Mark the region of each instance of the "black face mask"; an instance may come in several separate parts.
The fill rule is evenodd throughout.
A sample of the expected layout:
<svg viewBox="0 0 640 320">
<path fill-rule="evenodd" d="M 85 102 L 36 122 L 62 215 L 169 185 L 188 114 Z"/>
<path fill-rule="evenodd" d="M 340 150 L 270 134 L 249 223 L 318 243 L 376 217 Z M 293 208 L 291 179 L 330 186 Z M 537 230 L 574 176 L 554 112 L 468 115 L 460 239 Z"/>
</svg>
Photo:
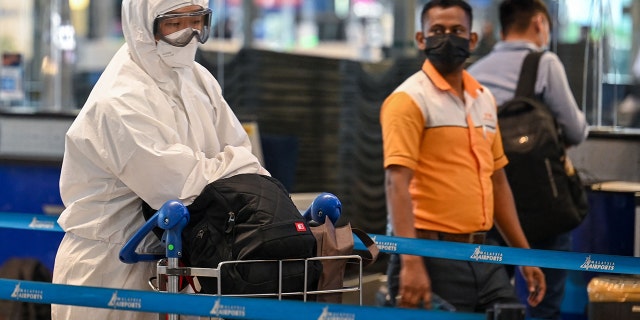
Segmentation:
<svg viewBox="0 0 640 320">
<path fill-rule="evenodd" d="M 441 74 L 449 74 L 457 70 L 466 60 L 470 56 L 469 43 L 469 39 L 467 39 L 449 34 L 431 36 L 426 38 L 426 47 L 424 51 L 428 59 Z"/>
</svg>

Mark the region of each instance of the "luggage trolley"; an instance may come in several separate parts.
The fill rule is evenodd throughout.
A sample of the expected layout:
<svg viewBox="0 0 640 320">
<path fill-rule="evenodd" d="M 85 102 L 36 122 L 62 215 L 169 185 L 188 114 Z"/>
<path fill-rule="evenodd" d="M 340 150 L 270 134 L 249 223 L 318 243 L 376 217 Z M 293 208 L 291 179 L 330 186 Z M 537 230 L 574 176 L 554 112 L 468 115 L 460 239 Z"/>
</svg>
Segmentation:
<svg viewBox="0 0 640 320">
<path fill-rule="evenodd" d="M 181 202 L 174 200 L 169 200 L 126 242 L 120 252 L 120 261 L 130 264 L 145 261 L 157 261 L 157 276 L 155 285 L 152 277 L 148 282 L 154 291 L 176 293 L 180 292 L 179 279 L 182 276 L 211 277 L 220 279 L 221 269 L 234 264 L 245 263 L 277 263 L 279 267 L 279 284 L 277 293 L 233 294 L 222 294 L 222 281 L 217 281 L 217 293 L 211 296 L 262 297 L 270 297 L 280 299 L 289 296 L 302 296 L 304 302 L 311 295 L 346 293 L 352 292 L 358 294 L 359 305 L 362 305 L 362 278 L 363 266 L 362 257 L 358 255 L 322 256 L 303 259 L 268 260 L 245 260 L 223 261 L 215 268 L 181 267 L 178 262 L 182 256 L 182 240 L 181 235 L 189 220 L 189 214 L 187 209 Z M 346 260 L 348 264 L 355 264 L 358 271 L 357 284 L 336 289 L 316 290 L 307 290 L 307 278 L 308 262 L 314 260 Z M 305 261 L 305 271 L 303 291 L 289 292 L 283 292 L 282 277 L 282 264 L 295 261 Z M 135 251 L 140 243 L 156 226 L 164 230 L 161 241 L 165 248 L 165 254 L 139 253 Z M 167 319 L 178 320 L 180 315 L 170 314 Z M 160 319 L 165 319 L 164 315 L 160 315 Z"/>
</svg>

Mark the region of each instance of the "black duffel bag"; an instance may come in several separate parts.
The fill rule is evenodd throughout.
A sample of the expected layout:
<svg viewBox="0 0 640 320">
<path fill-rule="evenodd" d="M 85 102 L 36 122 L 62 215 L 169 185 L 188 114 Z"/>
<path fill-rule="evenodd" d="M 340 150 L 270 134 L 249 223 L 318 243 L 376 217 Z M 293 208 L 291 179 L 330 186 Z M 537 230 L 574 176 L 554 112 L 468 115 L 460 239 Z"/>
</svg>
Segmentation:
<svg viewBox="0 0 640 320">
<path fill-rule="evenodd" d="M 187 208 L 190 214 L 190 220 L 183 232 L 184 263 L 189 266 L 215 268 L 223 261 L 248 260 L 275 260 L 308 258 L 316 256 L 316 240 L 307 223 L 293 203 L 286 190 L 279 181 L 272 177 L 255 174 L 241 174 L 231 177 L 217 180 L 207 185 L 199 196 Z M 202 293 L 217 294 L 275 294 L 279 292 L 279 264 L 275 262 L 253 262 L 251 263 L 225 264 L 220 268 L 221 292 L 217 290 L 217 278 L 198 277 Z M 282 292 L 302 292 L 304 288 L 305 261 L 287 262 L 282 264 Z M 323 265 L 318 261 L 308 261 L 307 282 L 307 290 L 315 290 Z M 155 211 L 145 204 L 145 218 L 150 218 Z"/>
</svg>

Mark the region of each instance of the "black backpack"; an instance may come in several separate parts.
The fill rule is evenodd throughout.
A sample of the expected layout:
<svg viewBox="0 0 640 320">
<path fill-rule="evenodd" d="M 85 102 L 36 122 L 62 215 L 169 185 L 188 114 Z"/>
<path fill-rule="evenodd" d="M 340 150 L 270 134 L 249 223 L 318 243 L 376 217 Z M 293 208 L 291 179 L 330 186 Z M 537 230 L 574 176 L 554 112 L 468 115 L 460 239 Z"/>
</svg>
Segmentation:
<svg viewBox="0 0 640 320">
<path fill-rule="evenodd" d="M 194 267 L 217 268 L 220 262 L 234 260 L 272 260 L 310 258 L 316 256 L 316 240 L 307 222 L 295 206 L 284 187 L 279 181 L 271 177 L 257 174 L 241 174 L 231 177 L 217 180 L 209 184 L 188 208 L 190 215 L 190 221 L 183 231 L 183 261 L 186 265 Z M 202 293 L 215 294 L 273 294 L 278 293 L 279 276 L 278 263 L 272 262 L 228 264 L 222 267 L 218 278 L 198 277 Z M 282 292 L 302 292 L 304 288 L 305 261 L 282 262 Z M 315 290 L 322 270 L 321 261 L 309 261 L 307 273 L 307 290 Z M 155 212 L 145 203 L 145 216 L 147 220 Z M 222 293 L 217 291 L 217 279 L 221 280 Z"/>
<path fill-rule="evenodd" d="M 504 150 L 509 162 L 505 169 L 514 197 L 521 225 L 528 240 L 537 241 L 569 231 L 579 225 L 586 215 L 587 209 L 586 198 L 578 175 L 568 176 L 564 167 L 565 149 L 561 131 L 548 107 L 535 96 L 535 89 L 538 67 L 542 52 L 532 52 L 526 56 L 520 74 L 515 97 L 498 107 L 498 117 Z M 576 191 L 580 203 L 576 204 L 574 198 Z M 577 188 L 571 184 L 577 181 Z"/>
</svg>

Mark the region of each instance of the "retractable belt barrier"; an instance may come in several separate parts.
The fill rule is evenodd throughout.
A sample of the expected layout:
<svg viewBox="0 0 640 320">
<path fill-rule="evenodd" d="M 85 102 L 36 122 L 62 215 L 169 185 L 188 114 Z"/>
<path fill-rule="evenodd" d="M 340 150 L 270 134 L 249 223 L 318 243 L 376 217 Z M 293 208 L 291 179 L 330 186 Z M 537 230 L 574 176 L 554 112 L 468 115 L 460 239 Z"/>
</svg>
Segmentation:
<svg viewBox="0 0 640 320">
<path fill-rule="evenodd" d="M 640 274 L 640 258 L 635 257 L 547 250 L 525 249 L 488 245 L 483 245 L 431 240 L 395 237 L 370 234 L 381 252 L 416 255 L 420 256 L 482 262 L 523 266 L 533 266 L 572 270 L 626 274 Z M 364 245 L 354 236 L 355 249 L 365 250 Z"/>
<path fill-rule="evenodd" d="M 178 314 L 211 317 L 222 317 L 226 319 L 260 319 L 341 320 L 370 319 L 401 319 L 464 320 L 485 320 L 485 314 L 456 313 L 411 309 L 376 307 L 336 304 L 268 299 L 233 297 L 131 290 L 65 285 L 40 282 L 0 279 L 0 300 L 12 300 L 26 302 L 59 304 L 145 312 Z"/>
<path fill-rule="evenodd" d="M 145 312 L 220 317 L 231 319 L 281 319 L 286 318 L 322 320 L 330 319 L 339 320 L 352 320 L 364 318 L 405 319 L 469 319 L 478 320 L 485 319 L 485 314 L 457 313 L 411 309 L 362 306 L 240 297 L 186 294 L 53 284 L 49 283 L 6 279 L 0 279 L 0 300 L 84 306 L 88 307 L 107 308 Z M 631 274 L 640 274 L 640 258 L 597 254 L 513 248 L 430 240 L 402 238 L 370 234 L 382 252 L 404 254 L 461 260 L 504 264 L 537 266 L 573 270 Z M 0 212 L 0 228 L 10 228 L 46 231 L 63 232 L 56 222 L 56 217 L 50 216 Z M 366 250 L 365 246 L 358 238 L 354 236 L 355 250 Z"/>
<path fill-rule="evenodd" d="M 63 232 L 62 228 L 57 224 L 57 216 L 38 215 L 19 213 L 0 212 L 0 228 L 25 229 L 27 230 L 44 231 Z"/>
<path fill-rule="evenodd" d="M 432 240 L 415 239 L 369 234 L 382 252 L 414 255 L 430 257 L 524 266 L 533 266 L 571 270 L 626 274 L 640 274 L 640 258 L 636 257 L 560 251 L 512 248 L 499 246 L 470 244 Z M 12 228 L 32 230 L 63 232 L 56 222 L 56 217 L 50 216 L 0 212 L 0 228 Z M 354 236 L 355 249 L 367 250 L 358 238 Z"/>
</svg>

